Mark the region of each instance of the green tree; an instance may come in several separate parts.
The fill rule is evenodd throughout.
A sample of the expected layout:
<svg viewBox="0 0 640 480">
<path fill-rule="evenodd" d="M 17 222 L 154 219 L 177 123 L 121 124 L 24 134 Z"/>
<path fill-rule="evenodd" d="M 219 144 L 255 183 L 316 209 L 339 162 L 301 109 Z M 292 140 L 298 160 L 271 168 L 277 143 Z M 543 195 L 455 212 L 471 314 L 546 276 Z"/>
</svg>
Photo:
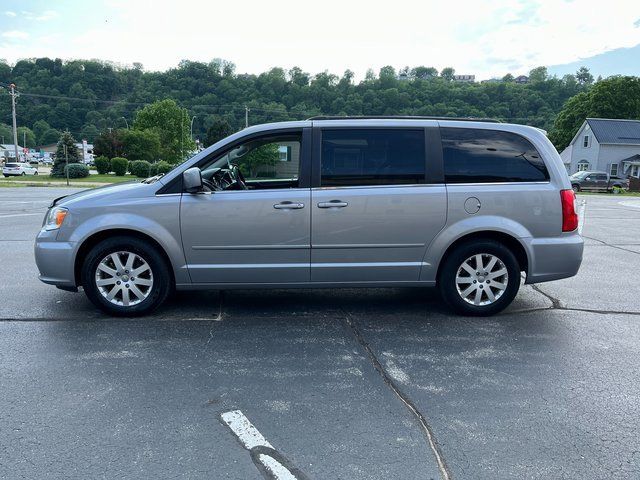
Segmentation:
<svg viewBox="0 0 640 480">
<path fill-rule="evenodd" d="M 98 129 L 95 125 L 91 124 L 86 124 L 81 131 L 81 138 L 89 143 L 93 143 L 95 139 L 100 133 Z"/>
<path fill-rule="evenodd" d="M 158 99 L 170 98 L 201 120 L 194 123 L 194 137 L 205 139 L 210 116 L 225 118 L 235 132 L 244 126 L 244 104 L 250 106 L 250 124 L 307 118 L 314 115 L 433 115 L 488 116 L 507 121 L 521 122 L 551 130 L 555 117 L 570 97 L 594 87 L 589 85 L 534 73 L 532 83 L 518 84 L 508 82 L 467 84 L 444 81 L 453 75 L 453 69 L 446 69 L 440 78 L 424 81 L 438 73 L 433 67 L 415 66 L 408 71 L 416 81 L 398 82 L 392 68 L 384 68 L 380 79 L 371 69 L 360 83 L 347 72 L 340 77 L 327 72 L 312 75 L 295 67 L 287 72 L 277 67 L 258 75 L 236 73 L 232 63 L 219 59 L 209 62 L 184 61 L 167 71 L 145 71 L 139 66 L 117 67 L 107 62 L 92 60 L 66 60 L 46 58 L 20 59 L 12 66 L 0 61 L 0 81 L 17 83 L 23 93 L 36 93 L 51 97 L 20 103 L 20 124 L 33 129 L 38 145 L 57 142 L 61 130 L 67 129 L 90 140 L 94 125 L 100 132 L 116 126 L 123 127 L 125 122 L 119 117 L 135 118 L 135 104 L 150 104 Z M 179 116 L 176 128 L 164 129 L 157 125 L 162 147 L 181 159 L 181 152 L 190 152 L 189 124 Z M 9 112 L 8 97 L 0 95 L 0 107 Z M 11 143 L 10 126 L 4 142 Z M 79 97 L 82 101 L 70 101 L 67 97 Z"/>
<path fill-rule="evenodd" d="M 609 78 L 596 83 L 590 90 L 578 94 L 567 101 L 558 115 L 550 133 L 550 139 L 560 151 L 567 146 L 585 119 L 590 117 L 603 118 L 640 119 L 640 77 L 619 76 Z"/>
<path fill-rule="evenodd" d="M 271 143 L 256 148 L 239 159 L 239 168 L 251 178 L 256 178 L 260 172 L 261 168 L 265 166 L 273 166 L 277 164 L 279 158 L 277 144 Z"/>
<path fill-rule="evenodd" d="M 507 73 L 507 74 L 503 76 L 502 81 L 505 82 L 510 83 L 514 82 L 515 78 L 514 77 L 511 73 Z"/>
<path fill-rule="evenodd" d="M 207 130 L 204 142 L 204 146 L 209 146 L 225 138 L 233 133 L 233 129 L 227 120 L 222 118 L 217 117 Z"/>
<path fill-rule="evenodd" d="M 47 130 L 39 137 L 38 142 L 39 146 L 49 145 L 57 142 L 62 134 L 59 130 L 52 128 Z"/>
<path fill-rule="evenodd" d="M 451 67 L 447 67 L 441 70 L 440 77 L 448 81 L 452 81 L 454 77 L 455 73 L 455 69 Z"/>
<path fill-rule="evenodd" d="M 100 156 L 104 156 L 110 159 L 121 156 L 123 148 L 122 134 L 122 130 L 112 130 L 110 131 L 104 131 L 94 139 L 94 153 Z"/>
<path fill-rule="evenodd" d="M 13 144 L 13 138 L 12 127 L 8 125 L 4 124 L 0 124 L 0 142 L 2 143 L 9 144 Z"/>
<path fill-rule="evenodd" d="M 49 124 L 44 120 L 37 120 L 33 125 L 32 129 L 36 137 L 36 142 L 38 145 L 42 145 L 41 139 L 44 133 L 51 128 Z"/>
<path fill-rule="evenodd" d="M 65 177 L 65 168 L 68 158 L 68 164 L 77 163 L 80 161 L 80 155 L 75 145 L 76 141 L 69 131 L 64 131 L 58 142 L 55 159 L 50 174 L 53 177 Z M 65 146 L 66 148 L 66 154 L 65 151 Z"/>
<path fill-rule="evenodd" d="M 183 160 L 189 151 L 195 149 L 195 144 L 190 136 L 190 119 L 187 109 L 180 107 L 173 99 L 165 99 L 146 106 L 141 110 L 137 112 L 134 122 L 134 128 L 140 130 L 150 129 L 158 133 L 161 143 L 160 156 L 172 164 Z"/>
<path fill-rule="evenodd" d="M 160 138 L 157 131 L 149 129 L 143 130 L 131 129 L 122 132 L 122 148 L 123 156 L 131 160 L 144 160 L 151 162 L 158 160 L 160 156 L 161 146 Z"/>
<path fill-rule="evenodd" d="M 532 83 L 541 83 L 546 81 L 548 77 L 548 71 L 545 66 L 541 66 L 533 69 L 529 72 L 529 81 Z"/>
<path fill-rule="evenodd" d="M 419 66 L 412 69 L 410 74 L 415 78 L 426 79 L 433 78 L 438 76 L 438 71 L 436 68 L 432 67 Z"/>
<path fill-rule="evenodd" d="M 29 148 L 36 148 L 36 137 L 33 131 L 27 127 L 21 126 L 23 127 L 18 127 L 17 131 L 18 137 L 18 142 L 21 146 Z"/>
<path fill-rule="evenodd" d="M 575 79 L 582 85 L 589 85 L 593 83 L 594 79 L 593 75 L 590 73 L 588 68 L 583 66 L 579 68 L 580 69 L 576 72 Z"/>
</svg>

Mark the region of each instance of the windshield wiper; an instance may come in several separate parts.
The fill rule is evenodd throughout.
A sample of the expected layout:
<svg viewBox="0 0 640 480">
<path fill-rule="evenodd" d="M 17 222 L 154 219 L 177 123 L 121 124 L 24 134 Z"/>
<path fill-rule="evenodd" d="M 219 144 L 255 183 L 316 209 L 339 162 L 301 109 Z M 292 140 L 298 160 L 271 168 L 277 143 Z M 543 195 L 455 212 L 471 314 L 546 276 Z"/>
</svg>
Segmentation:
<svg viewBox="0 0 640 480">
<path fill-rule="evenodd" d="M 157 181 L 163 176 L 166 174 L 162 173 L 148 178 L 142 181 L 142 183 L 149 184 L 155 183 Z"/>
</svg>

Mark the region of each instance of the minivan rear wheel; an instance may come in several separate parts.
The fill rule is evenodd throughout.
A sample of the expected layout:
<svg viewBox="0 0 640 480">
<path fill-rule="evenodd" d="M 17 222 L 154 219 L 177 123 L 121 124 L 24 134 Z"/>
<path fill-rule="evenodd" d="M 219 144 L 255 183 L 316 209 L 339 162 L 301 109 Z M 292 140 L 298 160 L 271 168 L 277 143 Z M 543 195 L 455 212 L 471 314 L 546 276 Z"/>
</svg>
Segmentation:
<svg viewBox="0 0 640 480">
<path fill-rule="evenodd" d="M 166 261 L 153 245 L 134 237 L 115 237 L 104 240 L 91 249 L 82 266 L 82 284 L 88 298 L 99 308 L 110 315 L 119 316 L 137 316 L 149 313 L 163 303 L 170 291 L 171 276 Z"/>
<path fill-rule="evenodd" d="M 441 294 L 446 303 L 456 312 L 463 315 L 484 316 L 492 315 L 501 311 L 511 303 L 519 290 L 520 282 L 520 270 L 518 262 L 515 256 L 508 247 L 496 241 L 490 240 L 469 241 L 458 246 L 448 255 L 443 264 L 438 281 Z"/>
</svg>

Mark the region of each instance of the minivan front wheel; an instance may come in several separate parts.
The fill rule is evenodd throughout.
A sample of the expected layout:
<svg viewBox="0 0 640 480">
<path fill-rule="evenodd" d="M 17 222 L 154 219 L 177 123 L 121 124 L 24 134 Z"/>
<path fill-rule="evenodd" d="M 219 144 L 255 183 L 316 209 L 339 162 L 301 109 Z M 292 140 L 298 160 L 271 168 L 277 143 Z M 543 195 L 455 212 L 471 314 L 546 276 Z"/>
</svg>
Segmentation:
<svg viewBox="0 0 640 480">
<path fill-rule="evenodd" d="M 82 284 L 89 299 L 98 307 L 110 315 L 119 316 L 139 316 L 150 312 L 159 306 L 166 298 L 170 290 L 171 278 L 167 264 L 161 254 L 149 243 L 135 237 L 114 237 L 100 242 L 88 254 L 82 268 Z"/>
<path fill-rule="evenodd" d="M 520 269 L 517 260 L 511 250 L 501 243 L 491 240 L 483 240 L 464 243 L 453 250 L 444 261 L 439 280 L 440 291 L 446 303 L 456 312 L 465 315 L 483 316 L 492 315 L 501 311 L 509 305 L 515 297 L 519 289 L 520 283 Z"/>
</svg>

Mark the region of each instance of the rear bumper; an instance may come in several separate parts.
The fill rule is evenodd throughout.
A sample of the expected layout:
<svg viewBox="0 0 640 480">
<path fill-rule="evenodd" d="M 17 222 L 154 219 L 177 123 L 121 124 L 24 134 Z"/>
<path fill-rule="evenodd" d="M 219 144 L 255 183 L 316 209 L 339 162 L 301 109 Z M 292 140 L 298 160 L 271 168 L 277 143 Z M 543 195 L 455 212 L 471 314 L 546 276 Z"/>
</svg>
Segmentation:
<svg viewBox="0 0 640 480">
<path fill-rule="evenodd" d="M 526 280 L 526 284 L 550 281 L 576 276 L 582 262 L 584 243 L 582 238 L 577 232 L 552 238 L 533 238 L 523 239 L 529 253 L 529 268 Z"/>
<path fill-rule="evenodd" d="M 75 243 L 69 242 L 59 242 L 55 241 L 55 237 L 56 231 L 50 232 L 42 231 L 36 239 L 35 248 L 35 258 L 36 264 L 40 273 L 39 278 L 42 282 L 60 287 L 72 288 L 77 286 L 75 280 L 74 265 Z"/>
</svg>

